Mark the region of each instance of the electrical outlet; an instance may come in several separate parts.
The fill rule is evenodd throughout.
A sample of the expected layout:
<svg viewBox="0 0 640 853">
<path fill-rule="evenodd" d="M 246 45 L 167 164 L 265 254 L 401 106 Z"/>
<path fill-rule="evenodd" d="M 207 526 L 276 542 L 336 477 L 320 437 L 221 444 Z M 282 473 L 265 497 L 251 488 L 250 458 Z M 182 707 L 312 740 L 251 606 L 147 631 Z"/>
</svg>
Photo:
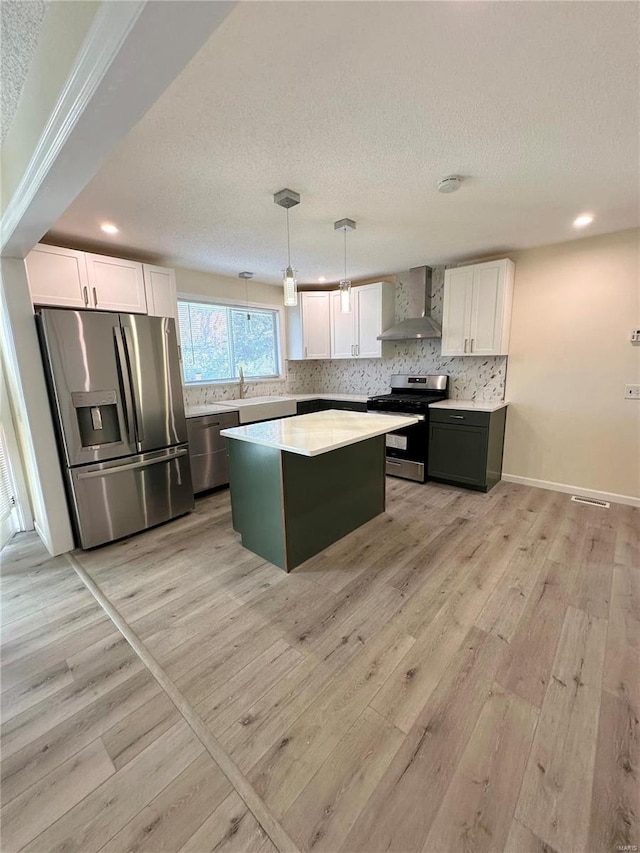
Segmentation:
<svg viewBox="0 0 640 853">
<path fill-rule="evenodd" d="M 631 330 L 630 337 L 631 342 L 636 343 L 640 343 L 640 328 L 635 328 Z"/>
<path fill-rule="evenodd" d="M 636 399 L 640 400 L 640 384 L 626 384 L 625 387 L 625 391 L 624 395 L 625 399 Z"/>
</svg>

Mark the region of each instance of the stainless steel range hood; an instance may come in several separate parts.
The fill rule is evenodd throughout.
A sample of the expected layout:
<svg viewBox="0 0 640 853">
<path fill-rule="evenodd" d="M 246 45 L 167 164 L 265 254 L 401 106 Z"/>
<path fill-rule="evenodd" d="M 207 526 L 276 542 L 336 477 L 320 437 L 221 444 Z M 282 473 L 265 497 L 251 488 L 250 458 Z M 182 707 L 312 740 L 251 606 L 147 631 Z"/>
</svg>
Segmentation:
<svg viewBox="0 0 640 853">
<path fill-rule="evenodd" d="M 378 336 L 378 340 L 385 341 L 417 340 L 427 338 L 440 338 L 442 334 L 441 326 L 431 317 L 432 277 L 432 268 L 425 266 L 411 268 L 409 281 L 410 295 L 414 300 L 416 306 L 419 299 L 422 304 L 422 315 L 408 318 Z M 416 313 L 421 308 L 417 307 Z"/>
</svg>

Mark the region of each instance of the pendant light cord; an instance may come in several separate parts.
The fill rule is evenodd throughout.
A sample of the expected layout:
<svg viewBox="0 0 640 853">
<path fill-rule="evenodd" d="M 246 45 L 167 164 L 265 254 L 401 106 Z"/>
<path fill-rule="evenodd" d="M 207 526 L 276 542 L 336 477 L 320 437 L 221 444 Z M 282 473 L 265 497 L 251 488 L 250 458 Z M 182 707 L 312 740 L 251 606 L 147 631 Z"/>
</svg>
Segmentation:
<svg viewBox="0 0 640 853">
<path fill-rule="evenodd" d="M 347 281 L 347 234 L 348 228 L 345 226 L 343 227 L 344 237 L 344 281 Z"/>
<path fill-rule="evenodd" d="M 290 239 L 289 216 L 289 208 L 286 208 L 287 235 L 288 255 L 288 267 L 291 267 L 290 250 Z"/>
</svg>

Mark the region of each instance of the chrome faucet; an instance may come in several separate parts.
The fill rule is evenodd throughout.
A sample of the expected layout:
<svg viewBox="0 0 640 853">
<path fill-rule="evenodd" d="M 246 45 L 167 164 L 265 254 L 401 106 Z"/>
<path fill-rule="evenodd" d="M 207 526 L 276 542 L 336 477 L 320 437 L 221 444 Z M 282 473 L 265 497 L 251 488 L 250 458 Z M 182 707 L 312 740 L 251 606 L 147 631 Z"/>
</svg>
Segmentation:
<svg viewBox="0 0 640 853">
<path fill-rule="evenodd" d="M 243 367 L 241 365 L 239 368 L 239 398 L 243 400 L 247 391 L 247 382 L 245 384 Z"/>
</svg>

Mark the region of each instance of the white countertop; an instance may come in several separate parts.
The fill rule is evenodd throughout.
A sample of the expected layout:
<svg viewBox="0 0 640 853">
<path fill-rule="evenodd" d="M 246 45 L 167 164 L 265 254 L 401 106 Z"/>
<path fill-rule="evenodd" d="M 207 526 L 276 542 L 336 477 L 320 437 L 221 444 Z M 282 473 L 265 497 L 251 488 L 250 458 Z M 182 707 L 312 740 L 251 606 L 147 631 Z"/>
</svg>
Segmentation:
<svg viewBox="0 0 640 853">
<path fill-rule="evenodd" d="M 324 394 L 294 394 L 275 396 L 252 397 L 234 400 L 233 399 L 217 401 L 214 403 L 189 406 L 185 406 L 185 416 L 189 418 L 236 411 L 254 406 L 265 406 L 264 412 L 268 418 L 270 412 L 266 407 L 272 404 L 313 400 L 318 399 L 366 403 L 370 395 L 362 394 L 322 393 Z M 448 399 L 441 402 L 431 404 L 430 408 L 455 409 L 467 411 L 494 412 L 508 405 L 507 401 L 476 401 Z"/>
<path fill-rule="evenodd" d="M 273 403 L 294 402 L 318 399 L 327 400 L 335 400 L 366 403 L 369 395 L 363 394 L 332 394 L 293 394 L 274 396 L 251 397 L 240 399 L 232 399 L 220 400 L 213 403 L 185 406 L 185 417 L 189 418 L 224 413 L 232 411 L 238 411 L 248 406 L 264 405 Z"/>
<path fill-rule="evenodd" d="M 417 418 L 408 416 L 329 410 L 327 411 L 229 428 L 220 432 L 224 436 L 307 456 L 315 456 L 408 426 L 419 422 Z"/>
<path fill-rule="evenodd" d="M 220 401 L 223 405 L 230 407 L 239 408 L 246 406 L 280 402 L 288 402 L 293 398 L 289 395 L 273 395 L 271 396 L 263 396 L 247 397 L 239 399 Z"/>
<path fill-rule="evenodd" d="M 228 405 L 220 403 L 185 406 L 185 418 L 192 418 L 215 414 L 223 414 L 239 410 L 232 403 L 230 400 Z"/>
<path fill-rule="evenodd" d="M 493 412 L 505 407 L 509 404 L 505 401 L 471 401 L 452 399 L 448 399 L 440 402 L 430 404 L 429 409 L 452 409 L 466 411 Z"/>
</svg>

